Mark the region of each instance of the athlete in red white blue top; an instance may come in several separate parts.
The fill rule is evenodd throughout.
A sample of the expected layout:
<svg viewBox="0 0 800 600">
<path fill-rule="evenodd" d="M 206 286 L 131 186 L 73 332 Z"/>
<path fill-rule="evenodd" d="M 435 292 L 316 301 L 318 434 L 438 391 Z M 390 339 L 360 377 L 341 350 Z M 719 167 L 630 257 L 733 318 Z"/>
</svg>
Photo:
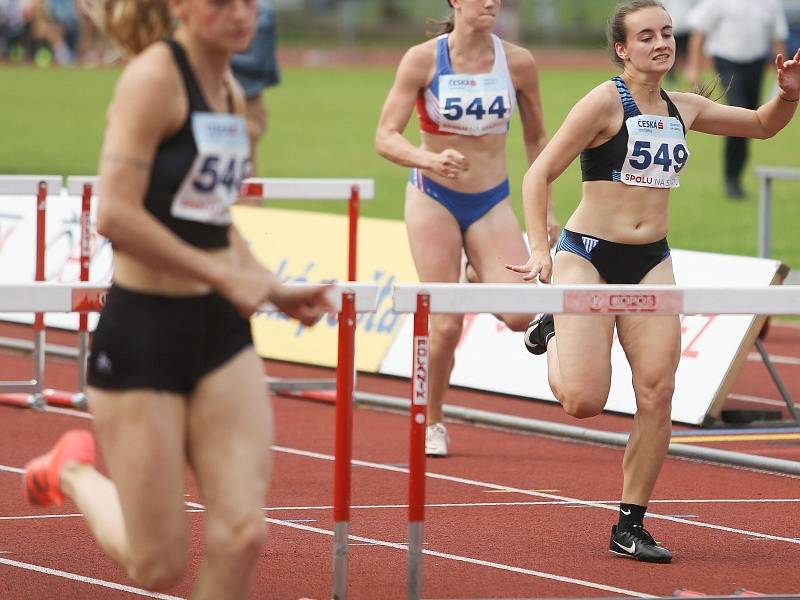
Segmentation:
<svg viewBox="0 0 800 600">
<path fill-rule="evenodd" d="M 387 159 L 412 169 L 406 192 L 405 217 L 412 254 L 420 281 L 458 282 L 464 253 L 468 261 L 466 276 L 470 281 L 519 282 L 519 277 L 503 268 L 506 262 L 526 262 L 529 254 L 510 202 L 505 147 L 512 113 L 519 112 L 528 163 L 532 163 L 546 143 L 536 63 L 529 51 L 502 40 L 492 33 L 501 7 L 501 0 L 448 0 L 454 12 L 439 36 L 409 49 L 401 62 L 381 115 L 376 136 L 376 151 Z M 454 351 L 462 330 L 462 316 L 436 315 L 432 318 L 427 438 L 425 451 L 431 456 L 447 456 L 447 433 L 443 425 L 441 406 L 453 364 Z M 419 116 L 421 143 L 417 148 L 403 134 L 416 105 Z M 513 330 L 525 329 L 524 315 L 499 316 Z M 549 216 L 550 235 L 555 243 L 557 225 Z"/>
</svg>

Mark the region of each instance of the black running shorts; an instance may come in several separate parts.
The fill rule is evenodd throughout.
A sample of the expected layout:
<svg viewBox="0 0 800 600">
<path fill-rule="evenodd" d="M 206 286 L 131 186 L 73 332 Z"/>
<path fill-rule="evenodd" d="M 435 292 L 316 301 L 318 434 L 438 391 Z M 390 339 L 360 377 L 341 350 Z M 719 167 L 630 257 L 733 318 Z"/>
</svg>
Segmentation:
<svg viewBox="0 0 800 600">
<path fill-rule="evenodd" d="M 191 296 L 166 296 L 136 292 L 112 284 L 92 339 L 92 345 L 88 363 L 87 385 L 99 388 L 115 390 L 138 389 L 152 389 L 189 394 L 200 379 L 252 344 L 252 339 L 249 321 L 240 316 L 232 304 L 216 293 Z"/>
</svg>

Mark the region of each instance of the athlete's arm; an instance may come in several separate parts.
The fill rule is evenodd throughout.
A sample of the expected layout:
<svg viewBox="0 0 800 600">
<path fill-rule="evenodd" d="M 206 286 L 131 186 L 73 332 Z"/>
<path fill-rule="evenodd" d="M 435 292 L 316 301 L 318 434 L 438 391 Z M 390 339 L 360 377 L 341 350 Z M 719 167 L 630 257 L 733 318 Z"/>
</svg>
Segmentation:
<svg viewBox="0 0 800 600">
<path fill-rule="evenodd" d="M 507 43 L 507 58 L 517 92 L 517 103 L 523 130 L 523 140 L 529 166 L 533 163 L 547 144 L 547 137 L 544 125 L 538 71 L 534 58 L 528 50 Z M 555 244 L 560 228 L 553 212 L 551 191 L 548 187 L 547 204 L 547 227 L 551 247 Z"/>
<path fill-rule="evenodd" d="M 689 129 L 716 135 L 764 139 L 772 137 L 787 125 L 793 117 L 798 106 L 797 100 L 800 95 L 800 49 L 793 58 L 784 62 L 783 55 L 778 55 L 775 61 L 778 85 L 780 89 L 779 94 L 755 110 L 723 105 L 699 95 L 684 93 L 678 95 L 697 113 Z"/>
<path fill-rule="evenodd" d="M 433 67 L 433 52 L 427 43 L 410 48 L 405 54 L 398 67 L 394 83 L 386 99 L 380 116 L 375 139 L 375 149 L 381 156 L 400 165 L 430 170 L 444 176 L 453 178 L 466 168 L 466 161 L 462 154 L 454 150 L 446 150 L 441 153 L 434 153 L 414 146 L 403 134 L 411 116 L 419 93 L 425 87 Z"/>
<path fill-rule="evenodd" d="M 522 274 L 525 281 L 533 281 L 538 276 L 540 281 L 549 283 L 552 269 L 547 228 L 547 188 L 572 162 L 581 152 L 610 129 L 613 120 L 621 110 L 618 98 L 607 82 L 596 88 L 574 106 L 559 129 L 530 167 L 523 179 L 523 206 L 527 233 L 531 249 L 531 259 L 524 265 L 506 265 L 509 269 Z"/>
</svg>

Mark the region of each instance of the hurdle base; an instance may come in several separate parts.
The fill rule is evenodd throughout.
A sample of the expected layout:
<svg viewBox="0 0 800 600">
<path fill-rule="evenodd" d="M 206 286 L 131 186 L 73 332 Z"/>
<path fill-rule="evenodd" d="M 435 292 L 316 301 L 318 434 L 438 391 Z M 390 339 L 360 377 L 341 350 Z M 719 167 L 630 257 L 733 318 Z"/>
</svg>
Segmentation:
<svg viewBox="0 0 800 600">
<path fill-rule="evenodd" d="M 4 393 L 0 394 L 0 405 L 4 405 L 41 411 L 46 408 L 46 403 L 42 394 L 38 392 L 34 393 Z"/>
</svg>

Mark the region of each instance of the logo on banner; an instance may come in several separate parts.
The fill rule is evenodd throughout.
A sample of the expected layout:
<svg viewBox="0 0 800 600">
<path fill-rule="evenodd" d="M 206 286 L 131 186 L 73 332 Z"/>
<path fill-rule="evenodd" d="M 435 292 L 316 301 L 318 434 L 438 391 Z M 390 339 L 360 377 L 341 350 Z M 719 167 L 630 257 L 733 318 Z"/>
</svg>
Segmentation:
<svg viewBox="0 0 800 600">
<path fill-rule="evenodd" d="M 429 342 L 427 337 L 415 336 L 413 346 L 414 350 L 413 385 L 413 403 L 416 405 L 426 405 L 428 396 L 429 351 Z"/>
</svg>

